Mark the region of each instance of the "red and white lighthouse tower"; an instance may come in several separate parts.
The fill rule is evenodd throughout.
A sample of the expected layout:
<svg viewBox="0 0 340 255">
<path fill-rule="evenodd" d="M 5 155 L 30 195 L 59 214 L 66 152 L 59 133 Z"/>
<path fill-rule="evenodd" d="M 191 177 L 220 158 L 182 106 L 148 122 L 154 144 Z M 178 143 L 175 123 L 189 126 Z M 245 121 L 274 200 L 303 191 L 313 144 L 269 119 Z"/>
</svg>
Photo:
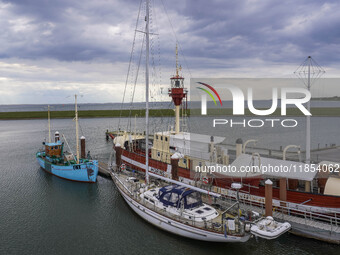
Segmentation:
<svg viewBox="0 0 340 255">
<path fill-rule="evenodd" d="M 170 78 L 171 82 L 171 87 L 168 91 L 170 98 L 171 96 L 175 106 L 175 118 L 176 116 L 175 123 L 175 132 L 177 135 L 180 131 L 180 107 L 182 104 L 183 99 L 187 97 L 187 92 L 185 88 L 184 87 L 184 77 L 179 76 L 179 70 L 182 68 L 178 66 L 178 49 L 176 44 L 176 75 Z"/>
</svg>

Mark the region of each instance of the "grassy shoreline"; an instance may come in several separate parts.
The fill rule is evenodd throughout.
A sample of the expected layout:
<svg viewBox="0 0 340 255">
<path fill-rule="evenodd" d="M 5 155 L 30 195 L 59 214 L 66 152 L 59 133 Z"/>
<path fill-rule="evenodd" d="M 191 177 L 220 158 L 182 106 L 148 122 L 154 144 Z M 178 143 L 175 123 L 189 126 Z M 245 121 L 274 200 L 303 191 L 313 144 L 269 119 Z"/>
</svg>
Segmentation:
<svg viewBox="0 0 340 255">
<path fill-rule="evenodd" d="M 96 110 L 92 110 L 78 111 L 79 118 L 100 118 L 109 117 L 113 118 L 122 117 L 127 117 L 131 116 L 144 117 L 145 115 L 145 110 L 142 109 L 138 110 Z M 29 119 L 47 119 L 47 111 L 31 111 L 29 112 L 0 112 L 0 120 L 8 120 Z M 66 118 L 74 118 L 74 111 L 51 111 L 50 113 L 51 119 Z M 162 110 L 150 109 L 150 117 L 174 116 L 174 111 L 169 109 L 160 109 Z"/>
<path fill-rule="evenodd" d="M 144 117 L 145 115 L 145 109 L 141 109 L 137 110 L 93 110 L 79 111 L 79 118 L 102 118 L 109 117 L 107 118 L 127 117 L 131 116 Z M 31 119 L 47 119 L 47 111 L 32 111 L 30 112 L 0 112 L 0 120 L 8 120 Z M 340 108 L 312 108 L 311 112 L 314 117 L 340 117 Z M 174 111 L 171 109 L 150 109 L 150 117 L 169 117 L 174 116 Z M 51 111 L 51 119 L 66 118 L 74 118 L 74 111 Z M 208 116 L 232 116 L 232 109 L 208 109 Z M 298 117 L 304 116 L 299 109 L 291 108 L 287 108 L 287 116 L 291 116 Z M 195 116 L 200 116 L 200 109 L 191 109 L 191 111 L 188 110 L 188 115 Z M 278 117 L 282 115 L 279 108 L 274 113 L 269 115 Z M 247 108 L 244 116 L 255 116 Z"/>
</svg>

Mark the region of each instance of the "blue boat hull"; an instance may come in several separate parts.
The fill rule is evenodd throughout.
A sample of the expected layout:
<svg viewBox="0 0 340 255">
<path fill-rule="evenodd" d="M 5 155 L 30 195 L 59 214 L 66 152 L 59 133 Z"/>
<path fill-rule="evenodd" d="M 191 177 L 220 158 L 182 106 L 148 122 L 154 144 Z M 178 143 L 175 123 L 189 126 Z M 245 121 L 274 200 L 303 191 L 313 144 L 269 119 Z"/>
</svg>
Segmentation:
<svg viewBox="0 0 340 255">
<path fill-rule="evenodd" d="M 84 182 L 89 182 L 93 183 L 97 181 L 96 180 L 98 173 L 98 162 L 97 160 L 93 160 L 90 162 L 83 163 L 71 165 L 65 165 L 67 166 L 52 164 L 51 162 L 47 161 L 40 157 L 36 157 L 40 165 L 45 171 L 64 179 L 75 181 Z"/>
</svg>

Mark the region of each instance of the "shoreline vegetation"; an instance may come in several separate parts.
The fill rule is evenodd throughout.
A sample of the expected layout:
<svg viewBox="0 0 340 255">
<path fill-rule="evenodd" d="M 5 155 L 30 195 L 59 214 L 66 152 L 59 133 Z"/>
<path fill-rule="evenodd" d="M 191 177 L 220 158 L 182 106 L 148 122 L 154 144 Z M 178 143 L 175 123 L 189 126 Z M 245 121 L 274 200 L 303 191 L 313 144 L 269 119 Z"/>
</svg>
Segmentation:
<svg viewBox="0 0 340 255">
<path fill-rule="evenodd" d="M 135 117 L 145 117 L 145 109 L 139 109 L 137 110 L 90 110 L 78 111 L 79 117 L 82 118 L 104 118 Z M 0 112 L 0 120 L 9 120 L 32 119 L 47 119 L 47 111 L 31 111 L 29 112 Z M 340 117 L 340 108 L 311 108 L 312 116 L 317 117 Z M 150 117 L 174 117 L 174 109 L 150 109 L 149 113 Z M 232 116 L 232 108 L 216 109 L 208 109 L 208 113 L 207 116 Z M 50 114 L 52 119 L 65 118 L 74 118 L 74 111 L 51 111 Z M 304 116 L 300 110 L 296 108 L 287 108 L 287 116 L 298 117 L 302 117 Z M 188 111 L 188 116 L 201 116 L 201 109 L 192 109 Z M 281 110 L 278 108 L 273 114 L 266 116 L 261 117 L 281 117 Z M 254 117 L 255 115 L 251 113 L 248 109 L 245 109 L 245 116 Z"/>
</svg>

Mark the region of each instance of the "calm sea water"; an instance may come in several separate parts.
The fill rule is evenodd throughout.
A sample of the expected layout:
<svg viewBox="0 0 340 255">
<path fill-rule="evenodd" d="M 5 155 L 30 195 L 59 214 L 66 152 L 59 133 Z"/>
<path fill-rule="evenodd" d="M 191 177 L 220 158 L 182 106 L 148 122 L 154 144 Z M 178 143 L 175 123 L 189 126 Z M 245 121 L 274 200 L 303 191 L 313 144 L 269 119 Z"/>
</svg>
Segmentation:
<svg viewBox="0 0 340 255">
<path fill-rule="evenodd" d="M 50 175 L 41 170 L 35 159 L 35 151 L 41 147 L 41 142 L 47 133 L 46 120 L 16 120 L 14 121 L 0 121 L 0 156 L 1 160 L 0 173 L 0 254 L 199 254 L 259 254 L 263 255 L 284 254 L 339 254 L 340 247 L 287 234 L 274 241 L 256 240 L 255 238 L 244 244 L 221 244 L 200 242 L 178 237 L 160 230 L 146 223 L 127 206 L 110 180 L 99 177 L 97 184 L 85 184 L 66 181 Z M 111 142 L 106 142 L 104 133 L 107 128 L 112 128 L 117 124 L 117 120 L 109 119 L 82 119 L 81 124 L 81 131 L 86 136 L 88 149 L 101 160 L 107 160 L 112 146 Z M 52 120 L 53 129 L 65 134 L 70 144 L 74 144 L 74 123 L 68 119 Z M 338 131 L 339 119 L 329 119 L 330 123 L 337 126 L 328 125 L 329 137 Z M 243 135 L 244 130 L 238 129 L 231 133 L 225 132 L 228 136 Z M 299 135 L 299 131 L 291 131 L 290 136 L 292 140 Z M 137 127 L 143 126 L 144 120 L 136 119 Z M 273 134 L 266 140 L 270 145 Z M 123 119 L 122 124 L 127 125 L 127 119 Z M 163 121 L 162 125 L 167 126 L 168 122 Z"/>
</svg>

